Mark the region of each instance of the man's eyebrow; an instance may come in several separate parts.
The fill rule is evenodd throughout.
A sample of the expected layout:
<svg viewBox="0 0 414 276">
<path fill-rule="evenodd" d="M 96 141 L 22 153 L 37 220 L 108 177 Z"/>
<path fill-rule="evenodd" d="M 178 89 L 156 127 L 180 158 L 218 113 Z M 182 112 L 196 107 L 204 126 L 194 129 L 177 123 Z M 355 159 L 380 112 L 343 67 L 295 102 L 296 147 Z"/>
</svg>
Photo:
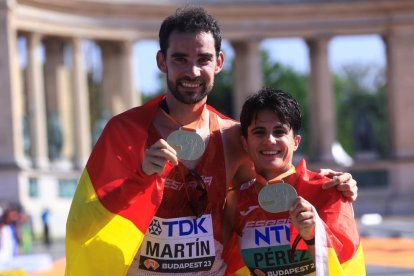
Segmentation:
<svg viewBox="0 0 414 276">
<path fill-rule="evenodd" d="M 214 55 L 215 54 L 207 53 L 201 53 L 197 56 L 212 58 Z"/>
<path fill-rule="evenodd" d="M 188 56 L 184 53 L 178 52 L 174 53 L 170 56 L 175 57 L 184 57 Z"/>
<path fill-rule="evenodd" d="M 181 52 L 178 52 L 171 54 L 171 57 L 178 58 L 185 57 L 189 56 L 186 54 Z M 214 54 L 208 53 L 201 53 L 197 55 L 200 57 L 208 58 L 210 59 L 214 57 Z"/>
</svg>

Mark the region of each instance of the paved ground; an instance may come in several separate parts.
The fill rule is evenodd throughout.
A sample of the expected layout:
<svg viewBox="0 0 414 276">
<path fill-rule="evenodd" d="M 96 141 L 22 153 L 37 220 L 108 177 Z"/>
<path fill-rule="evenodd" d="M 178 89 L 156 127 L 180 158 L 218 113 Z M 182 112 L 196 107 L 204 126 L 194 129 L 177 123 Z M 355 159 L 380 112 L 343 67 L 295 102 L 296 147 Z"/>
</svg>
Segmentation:
<svg viewBox="0 0 414 276">
<path fill-rule="evenodd" d="M 367 275 L 371 276 L 394 275 L 398 276 L 403 275 L 414 276 L 414 216 L 410 217 L 395 217 L 383 218 L 379 222 L 379 217 L 373 216 L 359 219 L 359 229 L 362 237 L 365 259 L 367 266 Z M 34 253 L 49 253 L 55 261 L 55 265 L 52 271 L 42 273 L 38 273 L 31 276 L 63 276 L 65 263 L 64 256 L 64 241 L 55 241 L 48 249 L 40 244 L 34 244 Z"/>
<path fill-rule="evenodd" d="M 385 217 L 379 222 L 377 216 L 372 216 L 370 220 L 369 216 L 366 223 L 363 223 L 363 219 L 359 219 L 359 230 L 363 239 L 364 250 L 367 267 L 367 275 L 414 275 L 414 216 L 404 217 Z"/>
</svg>

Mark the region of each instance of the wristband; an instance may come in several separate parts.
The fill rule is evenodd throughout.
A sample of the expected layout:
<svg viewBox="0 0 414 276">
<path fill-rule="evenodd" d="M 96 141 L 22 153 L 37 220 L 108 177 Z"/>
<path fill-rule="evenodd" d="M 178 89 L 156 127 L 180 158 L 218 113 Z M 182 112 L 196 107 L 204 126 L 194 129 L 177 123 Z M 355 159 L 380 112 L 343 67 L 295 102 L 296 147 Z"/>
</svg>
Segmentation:
<svg viewBox="0 0 414 276">
<path fill-rule="evenodd" d="M 307 240 L 303 239 L 304 241 L 307 245 L 312 245 L 310 246 L 315 245 L 315 237 L 314 237 L 311 239 Z"/>
</svg>

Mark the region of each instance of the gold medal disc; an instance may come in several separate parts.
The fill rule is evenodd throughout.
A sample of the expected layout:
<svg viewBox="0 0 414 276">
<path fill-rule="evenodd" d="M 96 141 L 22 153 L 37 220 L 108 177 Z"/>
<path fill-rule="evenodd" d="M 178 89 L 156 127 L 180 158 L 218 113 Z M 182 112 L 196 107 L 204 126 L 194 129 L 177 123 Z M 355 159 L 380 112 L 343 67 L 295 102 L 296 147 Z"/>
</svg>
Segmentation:
<svg viewBox="0 0 414 276">
<path fill-rule="evenodd" d="M 194 131 L 183 130 L 179 129 L 171 133 L 167 138 L 167 143 L 173 147 L 176 150 L 178 158 L 181 160 L 196 160 L 201 157 L 205 150 L 205 144 L 201 136 Z"/>
<path fill-rule="evenodd" d="M 259 193 L 258 197 L 258 201 L 261 208 L 268 212 L 272 213 L 276 213 L 288 211 L 291 205 L 296 198 L 297 197 L 297 193 L 295 189 L 292 185 L 285 183 L 279 183 L 277 184 L 267 185 L 262 188 Z"/>
</svg>

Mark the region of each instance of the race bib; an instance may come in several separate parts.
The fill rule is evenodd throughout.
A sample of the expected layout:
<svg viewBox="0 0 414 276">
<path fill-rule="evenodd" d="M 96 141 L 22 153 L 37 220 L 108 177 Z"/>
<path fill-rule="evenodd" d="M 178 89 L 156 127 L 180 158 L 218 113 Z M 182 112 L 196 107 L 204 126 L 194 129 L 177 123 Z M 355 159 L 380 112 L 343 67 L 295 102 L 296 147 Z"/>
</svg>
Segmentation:
<svg viewBox="0 0 414 276">
<path fill-rule="evenodd" d="M 240 246 L 243 259 L 246 265 L 254 275 L 307 275 L 312 274 L 315 270 L 314 264 L 308 251 L 304 250 L 296 250 L 293 255 L 290 246 L 290 222 L 273 223 L 277 221 L 269 221 L 270 223 L 258 226 L 253 223 L 247 224 L 243 230 L 243 235 L 241 239 Z"/>
<path fill-rule="evenodd" d="M 211 215 L 204 215 L 197 219 L 194 217 L 186 217 L 170 219 L 166 219 L 154 217 L 148 229 L 140 249 L 139 269 L 163 273 L 172 273 L 206 271 L 211 269 L 215 259 L 215 248 Z"/>
</svg>

